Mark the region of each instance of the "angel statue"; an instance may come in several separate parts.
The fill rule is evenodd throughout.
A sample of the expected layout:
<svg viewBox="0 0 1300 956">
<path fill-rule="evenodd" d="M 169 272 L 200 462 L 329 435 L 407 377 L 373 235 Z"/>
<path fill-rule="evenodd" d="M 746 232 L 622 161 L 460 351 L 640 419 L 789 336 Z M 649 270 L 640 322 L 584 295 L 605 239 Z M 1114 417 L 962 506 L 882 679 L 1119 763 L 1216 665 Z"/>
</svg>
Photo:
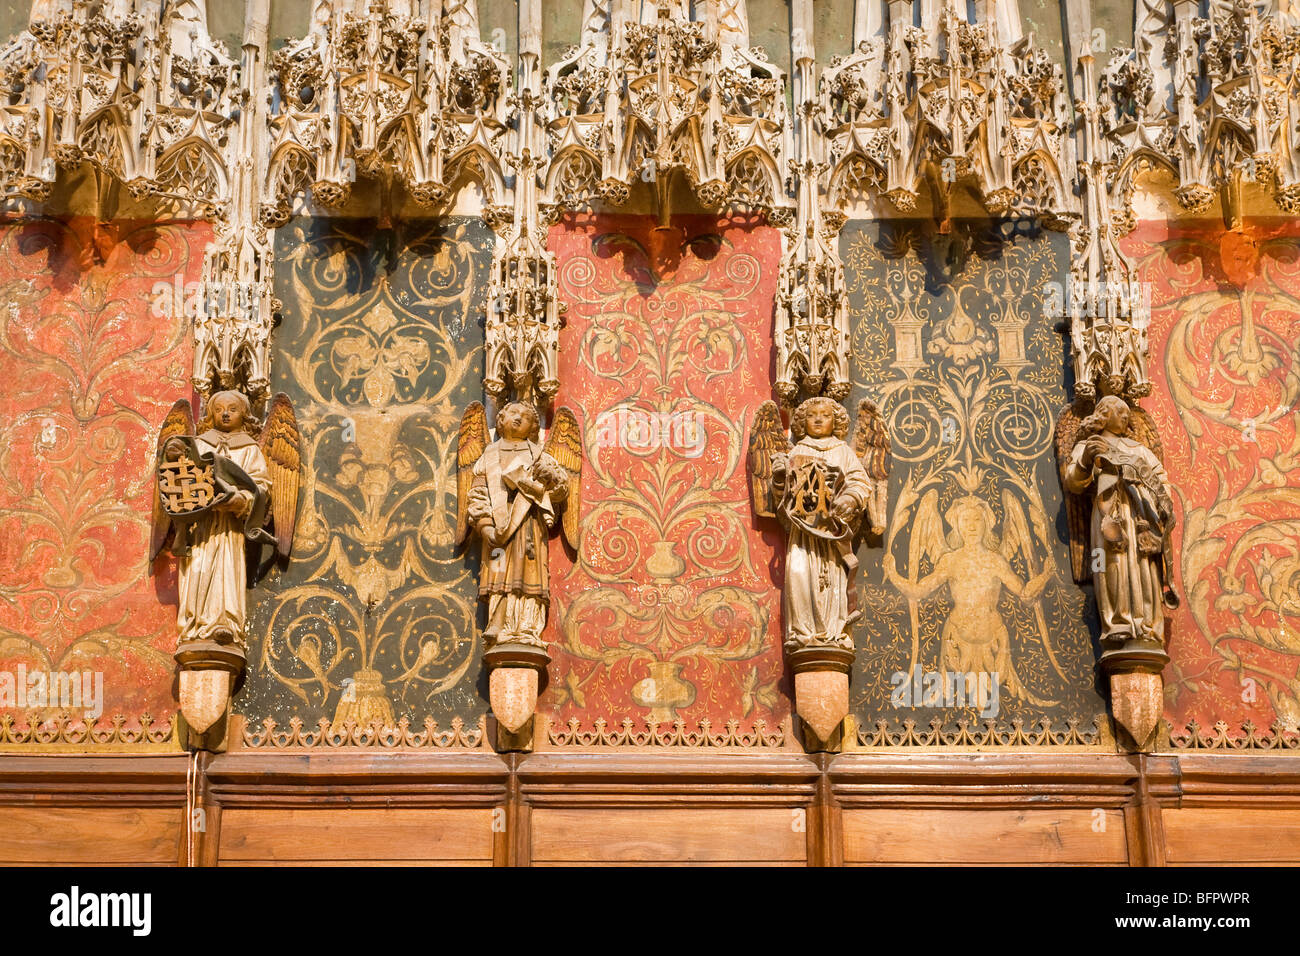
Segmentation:
<svg viewBox="0 0 1300 956">
<path fill-rule="evenodd" d="M 179 644 L 203 641 L 244 646 L 246 639 L 247 546 L 272 544 L 281 560 L 288 558 L 292 543 L 299 485 L 300 437 L 292 403 L 282 392 L 274 396 L 265 423 L 255 421 L 248 398 L 239 391 L 222 391 L 212 395 L 196 431 L 189 401 L 175 402 L 160 432 L 156 462 L 157 477 L 151 558 L 156 558 L 168 544 L 179 559 L 178 608 Z"/>
<path fill-rule="evenodd" d="M 1102 640 L 1113 646 L 1131 641 L 1154 642 L 1164 647 L 1164 617 L 1162 607 L 1177 608 L 1179 599 L 1172 586 L 1172 530 L 1175 522 L 1170 484 L 1162 464 L 1160 446 L 1153 423 L 1144 409 L 1133 409 L 1120 397 L 1110 394 L 1097 401 L 1094 411 L 1082 420 L 1068 407 L 1057 427 L 1057 445 L 1063 483 L 1071 499 L 1068 508 L 1075 579 L 1085 579 L 1089 556 L 1102 628 Z"/>
<path fill-rule="evenodd" d="M 892 560 L 885 563 L 885 576 L 910 602 L 912 613 L 913 651 L 910 672 L 917 664 L 919 631 L 915 605 L 946 586 L 953 605 L 941 633 L 939 669 L 948 674 L 995 674 L 1001 690 L 1041 707 L 1058 703 L 1035 696 L 1016 674 L 1013 664 L 1009 632 L 998 605 L 1004 590 L 1034 610 L 1040 639 L 1057 673 L 1065 677 L 1052 649 L 1040 597 L 1055 571 L 1047 561 L 1038 575 L 1022 580 L 1010 563 L 1019 554 L 1032 576 L 1034 543 L 1023 508 L 1009 488 L 1002 489 L 1003 534 L 996 534 L 997 519 L 989 503 L 977 494 L 982 474 L 969 466 L 958 473 L 958 482 L 967 494 L 956 498 L 940 516 L 938 488 L 931 488 L 920 499 L 911 528 L 909 543 L 910 578 L 903 578 Z M 1045 548 L 1049 537 L 1045 515 L 1037 508 L 1033 521 Z M 921 559 L 929 560 L 932 571 L 919 577 Z"/>
<path fill-rule="evenodd" d="M 853 541 L 865 513 L 873 534 L 883 533 L 886 515 L 889 457 L 889 443 L 881 414 L 870 400 L 861 401 L 852 445 L 846 441 L 849 414 L 833 399 L 818 397 L 800 403 L 790 419 L 794 445 L 791 449 L 774 402 L 766 402 L 757 412 L 750 442 L 751 488 L 756 515 L 777 517 L 787 531 L 784 592 L 785 647 L 788 652 L 815 645 L 852 649 L 851 626 L 858 616 L 855 582 L 857 563 Z"/>
<path fill-rule="evenodd" d="M 548 534 L 562 509 L 563 536 L 575 550 L 579 545 L 581 438 L 576 417 L 566 406 L 557 411 L 544 449 L 539 442 L 539 414 L 532 405 L 516 402 L 505 405 L 496 416 L 498 439 L 489 443 L 485 406 L 476 401 L 467 408 L 460 425 L 458 448 L 458 501 L 456 542 L 464 541 L 471 527 L 483 540 L 479 598 L 488 600 L 486 636 L 488 647 L 517 643 L 545 649 L 541 636 L 549 609 Z"/>
</svg>

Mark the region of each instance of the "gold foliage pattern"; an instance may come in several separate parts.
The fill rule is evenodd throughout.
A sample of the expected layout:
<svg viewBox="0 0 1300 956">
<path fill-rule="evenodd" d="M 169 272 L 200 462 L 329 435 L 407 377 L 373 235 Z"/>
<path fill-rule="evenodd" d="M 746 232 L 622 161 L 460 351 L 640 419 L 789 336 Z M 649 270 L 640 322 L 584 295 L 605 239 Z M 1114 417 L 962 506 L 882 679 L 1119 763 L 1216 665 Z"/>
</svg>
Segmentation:
<svg viewBox="0 0 1300 956">
<path fill-rule="evenodd" d="M 277 334 L 276 387 L 291 395 L 299 411 L 304 459 L 298 530 L 288 571 L 265 578 L 251 601 L 250 630 L 256 643 L 240 707 L 250 723 L 332 720 L 331 734 L 348 737 L 348 727 L 397 726 L 398 720 L 475 719 L 486 709 L 473 685 L 478 675 L 476 569 L 455 547 L 456 427 L 462 408 L 480 395 L 483 301 L 492 235 L 478 219 L 449 219 L 381 229 L 371 220 L 303 221 L 281 229 L 276 291 L 287 304 L 284 325 Z"/>
<path fill-rule="evenodd" d="M 864 573 L 853 708 L 861 726 L 877 726 L 873 738 L 895 739 L 894 727 L 939 721 L 938 744 L 954 741 L 956 721 L 979 727 L 991 716 L 1032 726 L 1046 718 L 1085 725 L 1104 710 L 1093 677 L 1095 616 L 1070 578 L 1052 446 L 1054 414 L 1065 401 L 1063 348 L 1044 307 L 1044 286 L 1064 274 L 1064 245 L 1018 222 L 952 242 L 947 237 L 926 237 L 918 224 L 900 223 L 879 227 L 850 223 L 841 234 L 849 292 L 854 361 L 852 401 L 869 398 L 879 405 L 892 438 L 891 509 L 884 541 L 859 553 Z M 940 700 L 906 692 L 924 685 L 908 674 L 988 673 L 997 712 L 969 697 Z"/>
</svg>

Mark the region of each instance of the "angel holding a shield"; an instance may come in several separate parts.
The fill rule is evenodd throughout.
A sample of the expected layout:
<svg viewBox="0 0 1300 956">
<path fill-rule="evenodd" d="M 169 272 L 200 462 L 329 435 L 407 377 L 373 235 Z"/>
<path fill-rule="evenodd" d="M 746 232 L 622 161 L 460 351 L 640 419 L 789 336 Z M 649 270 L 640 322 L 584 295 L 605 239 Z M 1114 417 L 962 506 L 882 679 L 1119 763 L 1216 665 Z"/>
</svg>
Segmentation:
<svg viewBox="0 0 1300 956">
<path fill-rule="evenodd" d="M 458 484 L 457 541 L 463 541 L 472 527 L 482 540 L 479 598 L 487 600 L 487 626 L 484 633 L 489 649 L 498 645 L 517 644 L 545 648 L 541 638 L 549 607 L 548 538 L 562 508 L 564 536 L 576 550 L 579 543 L 579 481 L 581 466 L 581 441 L 576 418 L 569 408 L 558 409 L 545 448 L 539 442 L 539 416 L 534 406 L 517 401 L 504 406 L 497 415 L 498 439 L 489 443 L 486 414 L 483 404 L 475 402 L 466 410 L 460 426 L 458 450 L 459 479 Z"/>
<path fill-rule="evenodd" d="M 221 391 L 211 396 L 196 433 L 189 401 L 177 401 L 166 418 L 158 441 L 157 478 L 151 558 L 156 558 L 168 544 L 178 559 L 178 624 L 180 645 L 200 641 L 243 646 L 246 639 L 247 544 L 274 544 L 281 558 L 287 558 L 292 541 L 299 477 L 299 435 L 293 407 L 285 394 L 277 394 L 263 427 L 253 418 L 249 398 L 237 391 Z"/>
<path fill-rule="evenodd" d="M 864 513 L 869 515 L 873 533 L 881 533 L 885 520 L 889 451 L 882 419 L 873 402 L 861 402 L 853 446 L 847 441 L 848 413 L 833 399 L 818 397 L 800 403 L 792 416 L 791 429 L 795 444 L 791 449 L 774 402 L 765 403 L 758 411 L 751 436 L 751 470 L 756 514 L 778 517 L 787 530 L 784 590 L 785 645 L 788 652 L 817 645 L 852 649 L 851 625 L 860 613 L 856 607 L 854 539 Z"/>
</svg>

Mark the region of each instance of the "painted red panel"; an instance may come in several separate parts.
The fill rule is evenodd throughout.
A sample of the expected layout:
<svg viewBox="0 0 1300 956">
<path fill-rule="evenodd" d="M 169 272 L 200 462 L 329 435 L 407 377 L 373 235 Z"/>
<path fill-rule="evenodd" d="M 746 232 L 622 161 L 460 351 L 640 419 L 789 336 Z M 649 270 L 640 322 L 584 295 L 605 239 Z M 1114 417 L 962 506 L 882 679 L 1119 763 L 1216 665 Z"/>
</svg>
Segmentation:
<svg viewBox="0 0 1300 956">
<path fill-rule="evenodd" d="M 209 227 L 191 224 L 115 223 L 112 243 L 99 233 L 104 262 L 96 262 L 92 220 L 16 223 L 0 227 L 0 549 L 0 671 L 101 672 L 103 677 L 105 717 L 148 713 L 160 720 L 173 713 L 171 655 L 175 646 L 175 568 L 160 559 L 157 576 L 150 576 L 147 555 L 152 496 L 151 464 L 158 425 L 176 398 L 191 397 L 189 381 L 192 348 L 183 318 L 185 283 L 198 280 Z"/>
<path fill-rule="evenodd" d="M 698 720 L 740 720 L 745 731 L 759 718 L 772 727 L 789 713 L 780 639 L 780 539 L 776 528 L 756 527 L 749 507 L 746 456 L 750 423 L 759 404 L 770 397 L 773 370 L 772 311 L 780 249 L 778 231 L 764 225 L 704 217 L 675 217 L 672 229 L 657 229 L 651 217 L 571 217 L 552 229 L 549 244 L 557 255 L 560 298 L 568 306 L 561 344 L 559 403 L 577 410 L 584 434 L 583 541 L 576 563 L 557 537 L 552 543 L 552 610 L 547 632 L 555 655 L 542 708 L 561 720 L 684 719 L 692 730 Z"/>
<path fill-rule="evenodd" d="M 1276 720 L 1294 728 L 1300 717 L 1300 401 L 1300 223 L 1281 221 L 1250 223 L 1244 234 L 1225 233 L 1217 223 L 1171 227 L 1163 222 L 1144 223 L 1124 241 L 1151 293 L 1150 353 L 1154 394 L 1144 402 L 1158 423 L 1178 511 L 1176 580 L 1183 604 L 1173 615 L 1169 647 L 1172 662 L 1166 673 L 1167 715 L 1177 729 L 1193 719 L 1206 729 L 1221 719 L 1235 729 L 1247 721 L 1266 728 Z"/>
</svg>

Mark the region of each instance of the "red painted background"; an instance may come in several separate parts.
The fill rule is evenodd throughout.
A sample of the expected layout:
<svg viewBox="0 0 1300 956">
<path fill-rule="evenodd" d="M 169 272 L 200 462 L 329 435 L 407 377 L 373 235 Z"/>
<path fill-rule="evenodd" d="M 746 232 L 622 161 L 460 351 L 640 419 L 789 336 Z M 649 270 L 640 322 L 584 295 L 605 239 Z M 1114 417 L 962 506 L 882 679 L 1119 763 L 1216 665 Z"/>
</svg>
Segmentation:
<svg viewBox="0 0 1300 956">
<path fill-rule="evenodd" d="M 1151 292 L 1150 371 L 1155 393 L 1144 401 L 1158 423 L 1178 512 L 1175 547 L 1181 608 L 1173 614 L 1166 675 L 1167 715 L 1176 731 L 1193 719 L 1205 729 L 1222 719 L 1236 732 L 1246 720 L 1266 729 L 1276 720 L 1293 728 L 1300 719 L 1300 387 L 1300 224 L 1290 220 L 1248 223 L 1243 233 L 1225 233 L 1217 223 L 1172 227 L 1162 222 L 1144 223 L 1124 241 Z"/>
<path fill-rule="evenodd" d="M 557 254 L 560 298 L 568 307 L 561 343 L 558 402 L 576 409 L 584 432 L 583 542 L 576 564 L 557 537 L 552 543 L 552 609 L 546 638 L 554 643 L 549 686 L 540 707 L 562 720 L 682 719 L 693 730 L 698 720 L 739 720 L 746 731 L 760 718 L 771 728 L 789 713 L 788 693 L 782 684 L 779 531 L 753 521 L 749 501 L 746 456 L 750 426 L 757 407 L 770 396 L 773 371 L 772 310 L 780 248 L 778 231 L 764 225 L 704 217 L 675 217 L 672 229 L 657 229 L 652 217 L 571 217 L 552 229 L 549 245 Z"/>
<path fill-rule="evenodd" d="M 190 396 L 191 346 L 178 305 L 154 287 L 198 280 L 209 227 L 190 224 L 116 223 L 100 233 L 97 254 L 92 220 L 76 219 L 0 226 L 0 516 L 0 670 L 99 671 L 104 675 L 104 720 L 119 712 L 133 720 L 146 711 L 159 721 L 173 713 L 171 656 L 175 646 L 175 569 L 163 558 L 156 577 L 149 574 L 147 555 L 152 496 L 151 464 L 158 425 L 175 399 Z"/>
</svg>

